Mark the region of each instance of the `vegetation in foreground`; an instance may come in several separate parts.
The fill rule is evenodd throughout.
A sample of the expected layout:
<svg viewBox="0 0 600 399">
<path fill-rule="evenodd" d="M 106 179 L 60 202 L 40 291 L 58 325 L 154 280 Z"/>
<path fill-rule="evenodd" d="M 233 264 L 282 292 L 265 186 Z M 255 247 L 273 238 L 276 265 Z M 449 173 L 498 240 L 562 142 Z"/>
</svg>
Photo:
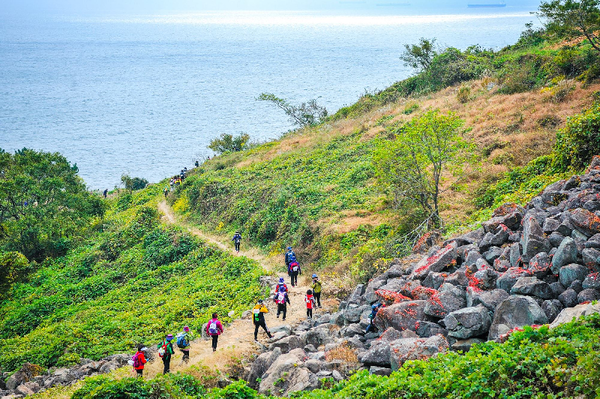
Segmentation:
<svg viewBox="0 0 600 399">
<path fill-rule="evenodd" d="M 492 397 L 513 398 L 541 398 L 596 397 L 600 394 L 600 314 L 595 314 L 550 330 L 547 325 L 537 329 L 525 327 L 523 332 L 514 332 L 504 344 L 489 342 L 475 345 L 467 354 L 447 353 L 431 359 L 407 362 L 400 370 L 387 377 L 371 375 L 366 371 L 359 372 L 348 380 L 332 385 L 331 381 L 323 380 L 322 384 L 325 388 L 311 392 L 297 392 L 292 396 L 298 398 L 345 398 L 385 399 L 390 398 L 488 398 Z M 266 398 L 246 386 L 244 382 L 237 382 L 224 389 L 205 390 L 197 381 L 187 375 L 174 375 L 146 381 L 133 378 L 116 380 L 107 375 L 86 380 L 85 385 L 74 394 L 73 398 L 107 399 L 132 395 L 137 398 L 181 398 L 234 399 Z"/>
</svg>

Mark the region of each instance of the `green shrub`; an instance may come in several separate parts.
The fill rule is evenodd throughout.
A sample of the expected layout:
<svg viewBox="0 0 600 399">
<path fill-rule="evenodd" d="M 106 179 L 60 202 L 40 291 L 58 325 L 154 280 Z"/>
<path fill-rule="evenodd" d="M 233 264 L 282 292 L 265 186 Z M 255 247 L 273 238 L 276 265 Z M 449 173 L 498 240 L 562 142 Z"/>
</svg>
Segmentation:
<svg viewBox="0 0 600 399">
<path fill-rule="evenodd" d="M 556 165 L 564 170 L 571 167 L 575 169 L 583 169 L 588 165 L 594 155 L 600 154 L 600 102 L 597 102 L 590 108 L 583 113 L 572 117 L 568 119 L 565 128 L 557 133 L 557 138 L 554 150 L 556 154 Z"/>
</svg>

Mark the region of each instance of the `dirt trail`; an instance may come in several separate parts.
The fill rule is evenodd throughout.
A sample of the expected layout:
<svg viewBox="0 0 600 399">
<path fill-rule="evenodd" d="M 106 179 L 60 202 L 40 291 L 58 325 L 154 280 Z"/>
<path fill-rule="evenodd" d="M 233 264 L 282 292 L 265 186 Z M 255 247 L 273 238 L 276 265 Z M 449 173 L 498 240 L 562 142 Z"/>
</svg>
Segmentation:
<svg viewBox="0 0 600 399">
<path fill-rule="evenodd" d="M 181 352 L 177 349 L 171 364 L 171 371 L 184 371 L 193 374 L 199 373 L 193 366 L 206 366 L 212 369 L 224 370 L 232 359 L 259 350 L 261 345 L 268 345 L 268 339 L 263 330 L 259 330 L 258 340 L 260 344 L 255 343 L 253 338 L 254 326 L 250 319 L 236 319 L 229 325 L 225 327 L 225 332 L 220 336 L 217 352 L 212 352 L 211 342 L 200 338 L 191 343 L 190 360 L 187 364 L 181 364 Z M 304 299 L 310 280 L 305 274 L 299 278 L 299 286 L 291 287 L 289 277 L 283 271 L 283 256 L 277 259 L 265 257 L 254 248 L 244 249 L 242 241 L 242 249 L 238 255 L 233 248 L 233 243 L 228 246 L 224 242 L 229 242 L 230 238 L 207 234 L 192 226 L 179 220 L 167 203 L 163 201 L 158 206 L 159 211 L 163 214 L 163 221 L 170 224 L 176 224 L 187 229 L 191 233 L 212 244 L 236 256 L 245 256 L 253 259 L 260 263 L 265 270 L 276 273 L 277 277 L 284 277 L 289 288 L 291 305 L 288 305 L 287 318 L 285 322 L 280 318 L 276 318 L 276 305 L 270 300 L 266 301 L 270 312 L 266 316 L 267 327 L 271 328 L 285 324 L 294 325 L 306 319 L 306 310 Z M 150 378 L 162 373 L 163 365 L 162 360 L 158 359 L 146 366 L 144 374 Z M 201 331 L 192 331 L 196 336 L 200 336 Z M 318 314 L 320 310 L 313 311 Z"/>
</svg>

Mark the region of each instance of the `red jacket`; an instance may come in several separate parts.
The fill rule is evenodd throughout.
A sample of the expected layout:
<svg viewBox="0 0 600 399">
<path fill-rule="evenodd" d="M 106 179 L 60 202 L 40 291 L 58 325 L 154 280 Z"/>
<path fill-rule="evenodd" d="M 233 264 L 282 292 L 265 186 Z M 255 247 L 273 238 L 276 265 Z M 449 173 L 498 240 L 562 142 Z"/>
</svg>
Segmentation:
<svg viewBox="0 0 600 399">
<path fill-rule="evenodd" d="M 221 334 L 223 331 L 223 327 L 221 323 L 218 319 L 210 319 L 206 327 L 206 333 L 209 335 L 221 335 Z M 211 334 L 209 331 L 210 325 L 214 322 L 216 322 L 217 332 L 218 330 L 217 334 Z"/>
<path fill-rule="evenodd" d="M 144 365 L 147 361 L 145 358 L 144 353 L 138 351 L 137 353 L 138 359 L 141 365 L 142 366 L 136 367 L 133 368 L 137 370 L 142 370 L 144 369 Z"/>
<path fill-rule="evenodd" d="M 313 295 L 306 295 L 305 300 L 307 308 L 308 309 L 313 309 L 315 305 L 315 301 Z"/>
</svg>

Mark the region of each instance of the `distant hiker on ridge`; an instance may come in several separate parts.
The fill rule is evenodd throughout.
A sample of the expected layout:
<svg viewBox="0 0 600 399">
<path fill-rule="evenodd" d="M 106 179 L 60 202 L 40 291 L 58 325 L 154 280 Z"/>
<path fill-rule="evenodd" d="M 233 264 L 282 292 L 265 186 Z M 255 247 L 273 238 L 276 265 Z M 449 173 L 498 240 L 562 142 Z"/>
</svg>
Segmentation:
<svg viewBox="0 0 600 399">
<path fill-rule="evenodd" d="M 159 357 L 161 357 L 164 365 L 163 373 L 166 374 L 170 372 L 170 364 L 171 358 L 174 353 L 174 349 L 172 344 L 173 336 L 172 334 L 168 334 L 162 342 L 157 345 Z"/>
<path fill-rule="evenodd" d="M 107 198 L 108 189 L 105 189 L 103 193 L 104 198 Z"/>
<path fill-rule="evenodd" d="M 264 304 L 261 298 L 252 310 L 253 317 L 253 321 L 255 326 L 254 336 L 254 340 L 257 341 L 258 331 L 261 326 L 267 334 L 270 339 L 272 336 L 266 325 L 264 314 L 269 312 L 267 307 Z"/>
<path fill-rule="evenodd" d="M 288 274 L 291 279 L 291 284 L 293 287 L 297 285 L 298 274 L 301 274 L 301 269 L 296 259 L 296 256 L 291 247 L 288 247 L 288 251 L 285 257 L 285 261 L 288 268 Z"/>
<path fill-rule="evenodd" d="M 238 232 L 236 232 L 231 240 L 235 242 L 234 243 L 236 252 L 240 253 L 239 252 L 240 248 L 240 244 L 242 237 L 240 233 Z"/>
<path fill-rule="evenodd" d="M 206 333 L 211 336 L 212 340 L 212 347 L 214 353 L 217 349 L 219 335 L 220 335 L 224 332 L 222 324 L 218 319 L 218 314 L 213 312 L 212 318 L 208 323 L 206 327 Z"/>
</svg>

